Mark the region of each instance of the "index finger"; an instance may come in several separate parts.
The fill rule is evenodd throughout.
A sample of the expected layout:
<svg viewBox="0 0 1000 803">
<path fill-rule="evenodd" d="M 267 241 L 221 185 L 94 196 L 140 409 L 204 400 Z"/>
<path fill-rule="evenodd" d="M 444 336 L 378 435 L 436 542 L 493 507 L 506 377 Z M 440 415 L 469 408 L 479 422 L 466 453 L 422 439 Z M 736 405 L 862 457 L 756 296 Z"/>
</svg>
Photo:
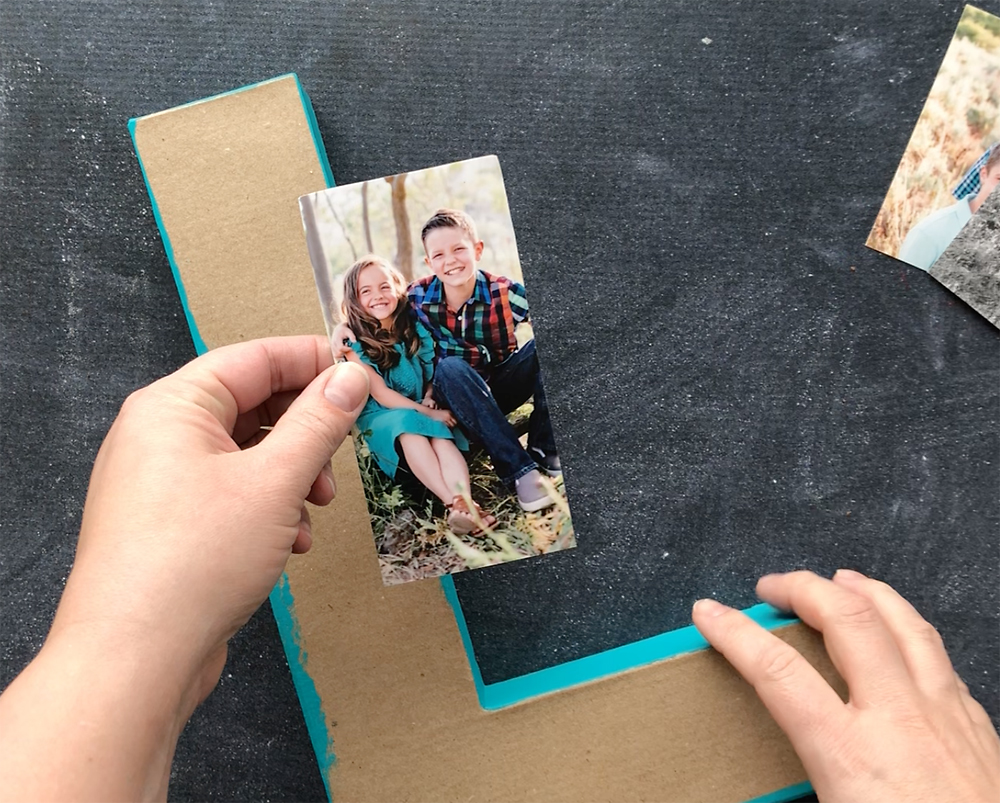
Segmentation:
<svg viewBox="0 0 1000 803">
<path fill-rule="evenodd" d="M 847 718 L 847 710 L 839 696 L 816 669 L 795 649 L 741 612 L 712 600 L 702 599 L 695 604 L 692 614 L 694 624 L 710 644 L 751 684 L 774 719 L 787 735 L 796 751 L 808 769 L 815 758 L 826 749 L 817 736 L 838 731 L 838 722 Z"/>
<path fill-rule="evenodd" d="M 255 408 L 276 393 L 301 390 L 334 362 L 326 337 L 307 335 L 261 339 L 220 347 L 199 357 L 162 381 L 187 385 L 196 390 L 191 399 L 211 413 L 231 432 L 239 415 Z"/>
</svg>

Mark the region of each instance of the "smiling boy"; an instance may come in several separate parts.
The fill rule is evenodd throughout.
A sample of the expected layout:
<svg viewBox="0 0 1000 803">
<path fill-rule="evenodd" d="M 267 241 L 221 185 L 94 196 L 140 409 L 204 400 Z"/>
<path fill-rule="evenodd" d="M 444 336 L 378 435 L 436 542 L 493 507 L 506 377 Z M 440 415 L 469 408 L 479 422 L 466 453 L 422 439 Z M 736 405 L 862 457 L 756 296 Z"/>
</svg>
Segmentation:
<svg viewBox="0 0 1000 803">
<path fill-rule="evenodd" d="M 436 343 L 438 359 L 432 385 L 433 397 L 426 398 L 424 403 L 446 405 L 465 430 L 483 443 L 501 480 L 516 491 L 519 504 L 526 511 L 541 510 L 554 504 L 540 480 L 542 471 L 554 477 L 561 473 L 533 339 L 518 347 L 514 328 L 529 317 L 524 285 L 504 277 L 491 275 L 477 267 L 484 248 L 471 217 L 459 210 L 439 209 L 424 225 L 421 236 L 431 274 L 411 284 L 408 293 L 416 318 L 429 329 Z M 506 415 L 533 397 L 534 408 L 529 421 L 528 449 L 523 448 Z"/>
</svg>

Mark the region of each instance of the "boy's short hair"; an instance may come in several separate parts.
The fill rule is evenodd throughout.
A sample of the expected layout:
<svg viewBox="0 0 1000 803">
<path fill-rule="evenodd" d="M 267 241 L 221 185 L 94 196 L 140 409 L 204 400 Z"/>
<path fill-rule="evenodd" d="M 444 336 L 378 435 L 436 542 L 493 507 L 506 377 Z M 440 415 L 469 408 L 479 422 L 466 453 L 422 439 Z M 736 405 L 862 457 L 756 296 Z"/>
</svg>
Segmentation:
<svg viewBox="0 0 1000 803">
<path fill-rule="evenodd" d="M 445 208 L 441 208 L 436 211 L 424 225 L 421 231 L 421 241 L 425 244 L 427 233 L 438 228 L 458 228 L 468 235 L 473 243 L 479 242 L 475 224 L 471 217 L 463 211 Z"/>
</svg>

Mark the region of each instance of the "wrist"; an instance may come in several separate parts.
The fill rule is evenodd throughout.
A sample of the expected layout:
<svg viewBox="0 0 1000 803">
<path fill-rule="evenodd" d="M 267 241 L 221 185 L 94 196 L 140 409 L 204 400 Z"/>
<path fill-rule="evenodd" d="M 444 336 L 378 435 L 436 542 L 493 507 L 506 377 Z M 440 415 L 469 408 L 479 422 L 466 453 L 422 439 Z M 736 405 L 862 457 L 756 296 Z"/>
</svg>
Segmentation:
<svg viewBox="0 0 1000 803">
<path fill-rule="evenodd" d="M 12 799 L 120 799 L 145 800 L 165 798 L 170 766 L 178 737 L 197 702 L 197 681 L 163 651 L 150 648 L 153 639 L 99 626 L 71 625 L 54 629 L 36 658 L 0 698 L 0 753 L 4 753 L 5 779 Z M 46 755 L 44 767 L 31 758 Z"/>
<path fill-rule="evenodd" d="M 223 633 L 212 616 L 205 616 L 195 597 L 178 595 L 168 573 L 148 577 L 144 584 L 112 582 L 105 568 L 115 558 L 111 554 L 91 555 L 80 547 L 46 643 L 93 643 L 111 655 L 138 666 L 149 667 L 158 682 L 183 691 L 195 685 L 204 665 L 238 627 Z"/>
<path fill-rule="evenodd" d="M 201 625 L 205 620 L 177 610 L 172 618 L 158 614 L 143 604 L 143 592 L 135 588 L 131 597 L 103 588 L 97 581 L 78 583 L 77 573 L 84 568 L 78 565 L 71 575 L 42 653 L 65 653 L 80 664 L 81 671 L 106 673 L 109 680 L 107 692 L 138 696 L 146 693 L 157 698 L 155 715 L 163 727 L 175 721 L 181 729 L 196 707 L 214 687 L 219 673 L 207 687 L 204 681 L 205 667 L 214 664 L 213 655 L 226 646 Z M 128 680 L 126 685 L 114 686 L 115 680 Z"/>
<path fill-rule="evenodd" d="M 132 627 L 120 621 L 109 621 L 98 623 L 74 623 L 63 626 L 54 626 L 38 656 L 47 662 L 72 667 L 73 675 L 81 685 L 94 683 L 99 694 L 108 698 L 119 698 L 123 706 L 134 701 L 140 702 L 147 721 L 162 731 L 180 730 L 203 697 L 199 698 L 199 662 L 186 650 L 166 639 L 160 641 L 156 632 Z"/>
</svg>

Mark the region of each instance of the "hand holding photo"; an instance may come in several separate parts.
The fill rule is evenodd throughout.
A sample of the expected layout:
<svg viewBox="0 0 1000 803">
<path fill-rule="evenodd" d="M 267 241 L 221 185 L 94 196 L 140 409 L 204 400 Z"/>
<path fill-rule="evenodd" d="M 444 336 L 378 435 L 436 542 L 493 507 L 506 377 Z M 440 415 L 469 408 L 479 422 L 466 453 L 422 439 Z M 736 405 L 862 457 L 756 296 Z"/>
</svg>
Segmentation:
<svg viewBox="0 0 1000 803">
<path fill-rule="evenodd" d="M 300 207 L 324 317 L 335 358 L 353 360 L 370 372 L 371 398 L 359 417 L 355 443 L 384 582 L 391 584 L 478 568 L 574 547 L 575 539 L 530 323 L 529 309 L 499 165 L 495 157 L 481 158 L 331 189 L 300 198 Z M 414 243 L 419 238 L 423 265 L 416 260 Z"/>
</svg>

